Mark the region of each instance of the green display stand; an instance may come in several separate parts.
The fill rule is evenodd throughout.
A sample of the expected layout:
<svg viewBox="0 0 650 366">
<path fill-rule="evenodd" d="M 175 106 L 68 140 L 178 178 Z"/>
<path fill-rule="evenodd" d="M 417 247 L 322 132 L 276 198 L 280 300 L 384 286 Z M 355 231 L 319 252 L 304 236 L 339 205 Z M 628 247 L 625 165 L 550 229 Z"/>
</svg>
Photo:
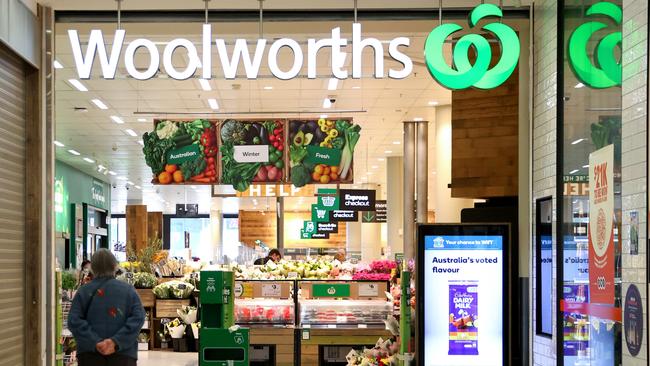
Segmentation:
<svg viewBox="0 0 650 366">
<path fill-rule="evenodd" d="M 230 366 L 249 365 L 249 329 L 241 328 L 232 331 L 229 329 L 235 325 L 234 312 L 234 274 L 230 271 L 217 271 L 207 270 L 200 273 L 201 326 L 199 338 L 199 366 Z"/>
</svg>

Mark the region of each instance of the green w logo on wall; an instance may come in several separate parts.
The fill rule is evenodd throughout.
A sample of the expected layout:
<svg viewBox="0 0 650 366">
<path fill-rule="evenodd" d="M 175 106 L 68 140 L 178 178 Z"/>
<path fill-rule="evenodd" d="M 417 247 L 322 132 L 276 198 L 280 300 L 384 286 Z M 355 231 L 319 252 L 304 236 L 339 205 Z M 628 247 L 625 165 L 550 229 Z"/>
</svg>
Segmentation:
<svg viewBox="0 0 650 366">
<path fill-rule="evenodd" d="M 608 34 L 598 41 L 594 54 L 595 63 L 590 60 L 587 48 L 593 34 L 607 27 L 605 23 L 598 21 L 589 21 L 576 28 L 569 38 L 568 51 L 569 63 L 578 79 L 589 87 L 601 89 L 621 85 L 622 75 L 621 63 L 616 61 L 615 48 L 622 43 L 622 34 L 620 30 Z M 618 5 L 607 2 L 598 2 L 587 9 L 586 16 L 604 16 L 612 19 L 617 25 L 621 25 L 622 11 Z"/>
<path fill-rule="evenodd" d="M 497 87 L 509 78 L 517 65 L 520 52 L 520 44 L 516 33 L 510 26 L 496 22 L 485 25 L 482 29 L 493 33 L 501 45 L 501 58 L 493 68 L 489 69 L 492 58 L 492 52 L 489 42 L 484 36 L 477 34 L 466 34 L 458 40 L 453 50 L 453 66 L 449 66 L 443 57 L 443 45 L 446 39 L 452 34 L 463 29 L 460 25 L 452 23 L 441 25 L 433 29 L 427 38 L 425 45 L 425 61 L 431 75 L 442 85 L 450 89 L 465 89 L 473 86 L 482 89 L 489 89 Z M 491 4 L 481 4 L 473 9 L 470 13 L 468 22 L 471 29 L 475 27 L 480 20 L 486 17 L 503 17 L 502 11 L 498 6 Z M 473 46 L 476 50 L 476 59 L 473 66 L 468 57 L 468 51 Z"/>
</svg>

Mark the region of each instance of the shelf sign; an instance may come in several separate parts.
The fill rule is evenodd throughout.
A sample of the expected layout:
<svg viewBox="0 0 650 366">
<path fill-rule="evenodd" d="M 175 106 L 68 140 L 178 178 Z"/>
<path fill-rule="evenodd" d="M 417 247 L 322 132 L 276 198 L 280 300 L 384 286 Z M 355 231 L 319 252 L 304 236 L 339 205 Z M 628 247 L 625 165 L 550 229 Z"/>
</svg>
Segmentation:
<svg viewBox="0 0 650 366">
<path fill-rule="evenodd" d="M 332 297 L 341 298 L 350 296 L 350 284 L 328 283 L 313 283 L 312 286 L 312 291 L 313 297 Z"/>
<path fill-rule="evenodd" d="M 167 158 L 166 160 L 168 164 L 173 164 L 178 165 L 183 163 L 189 161 L 195 160 L 197 157 L 202 156 L 199 146 L 195 144 L 192 144 L 187 146 L 176 149 L 170 150 L 167 154 Z"/>
<path fill-rule="evenodd" d="M 235 145 L 234 148 L 234 160 L 239 163 L 265 163 L 269 161 L 269 145 Z"/>
</svg>

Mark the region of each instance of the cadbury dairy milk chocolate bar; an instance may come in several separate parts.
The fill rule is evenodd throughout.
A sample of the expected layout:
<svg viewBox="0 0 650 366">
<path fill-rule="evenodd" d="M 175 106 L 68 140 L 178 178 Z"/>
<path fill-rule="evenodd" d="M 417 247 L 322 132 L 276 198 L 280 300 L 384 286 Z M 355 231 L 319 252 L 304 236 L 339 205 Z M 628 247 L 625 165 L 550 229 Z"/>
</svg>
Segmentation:
<svg viewBox="0 0 650 366">
<path fill-rule="evenodd" d="M 478 355 L 478 282 L 466 282 L 450 282 L 449 285 L 449 355 Z"/>
</svg>

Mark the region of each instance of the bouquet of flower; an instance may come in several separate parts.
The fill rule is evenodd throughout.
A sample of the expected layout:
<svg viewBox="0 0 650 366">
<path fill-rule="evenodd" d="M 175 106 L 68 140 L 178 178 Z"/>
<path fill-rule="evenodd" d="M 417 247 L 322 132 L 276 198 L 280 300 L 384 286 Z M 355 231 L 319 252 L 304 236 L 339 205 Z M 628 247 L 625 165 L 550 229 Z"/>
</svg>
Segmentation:
<svg viewBox="0 0 650 366">
<path fill-rule="evenodd" d="M 178 315 L 185 324 L 191 324 L 196 322 L 197 314 L 197 308 L 193 306 L 184 306 L 180 309 L 177 309 L 177 313 Z"/>
<path fill-rule="evenodd" d="M 171 338 L 175 339 L 179 339 L 183 337 L 185 331 L 186 325 L 181 322 L 182 321 L 177 318 L 172 321 L 166 324 L 165 326 L 171 337 Z"/>
<path fill-rule="evenodd" d="M 140 289 L 150 289 L 156 286 L 157 282 L 156 278 L 153 274 L 145 272 L 138 272 L 133 274 L 134 287 Z"/>
<path fill-rule="evenodd" d="M 397 268 L 397 263 L 394 261 L 388 260 L 372 261 L 369 265 L 358 265 L 355 272 L 352 277 L 353 280 L 364 280 L 387 281 L 391 279 L 393 271 Z"/>
<path fill-rule="evenodd" d="M 349 366 L 354 366 L 359 365 L 366 366 L 388 366 L 397 365 L 398 361 L 397 357 L 399 350 L 399 343 L 394 339 L 390 339 L 384 340 L 380 338 L 372 349 L 365 348 L 361 351 L 352 349 L 346 357 Z"/>
<path fill-rule="evenodd" d="M 158 299 L 184 299 L 190 297 L 195 288 L 192 284 L 181 281 L 169 281 L 161 284 L 153 288 L 154 293 Z"/>
<path fill-rule="evenodd" d="M 193 333 L 195 339 L 199 339 L 199 330 L 201 327 L 201 323 L 199 322 L 194 322 L 196 323 L 192 323 L 191 326 Z"/>
</svg>

